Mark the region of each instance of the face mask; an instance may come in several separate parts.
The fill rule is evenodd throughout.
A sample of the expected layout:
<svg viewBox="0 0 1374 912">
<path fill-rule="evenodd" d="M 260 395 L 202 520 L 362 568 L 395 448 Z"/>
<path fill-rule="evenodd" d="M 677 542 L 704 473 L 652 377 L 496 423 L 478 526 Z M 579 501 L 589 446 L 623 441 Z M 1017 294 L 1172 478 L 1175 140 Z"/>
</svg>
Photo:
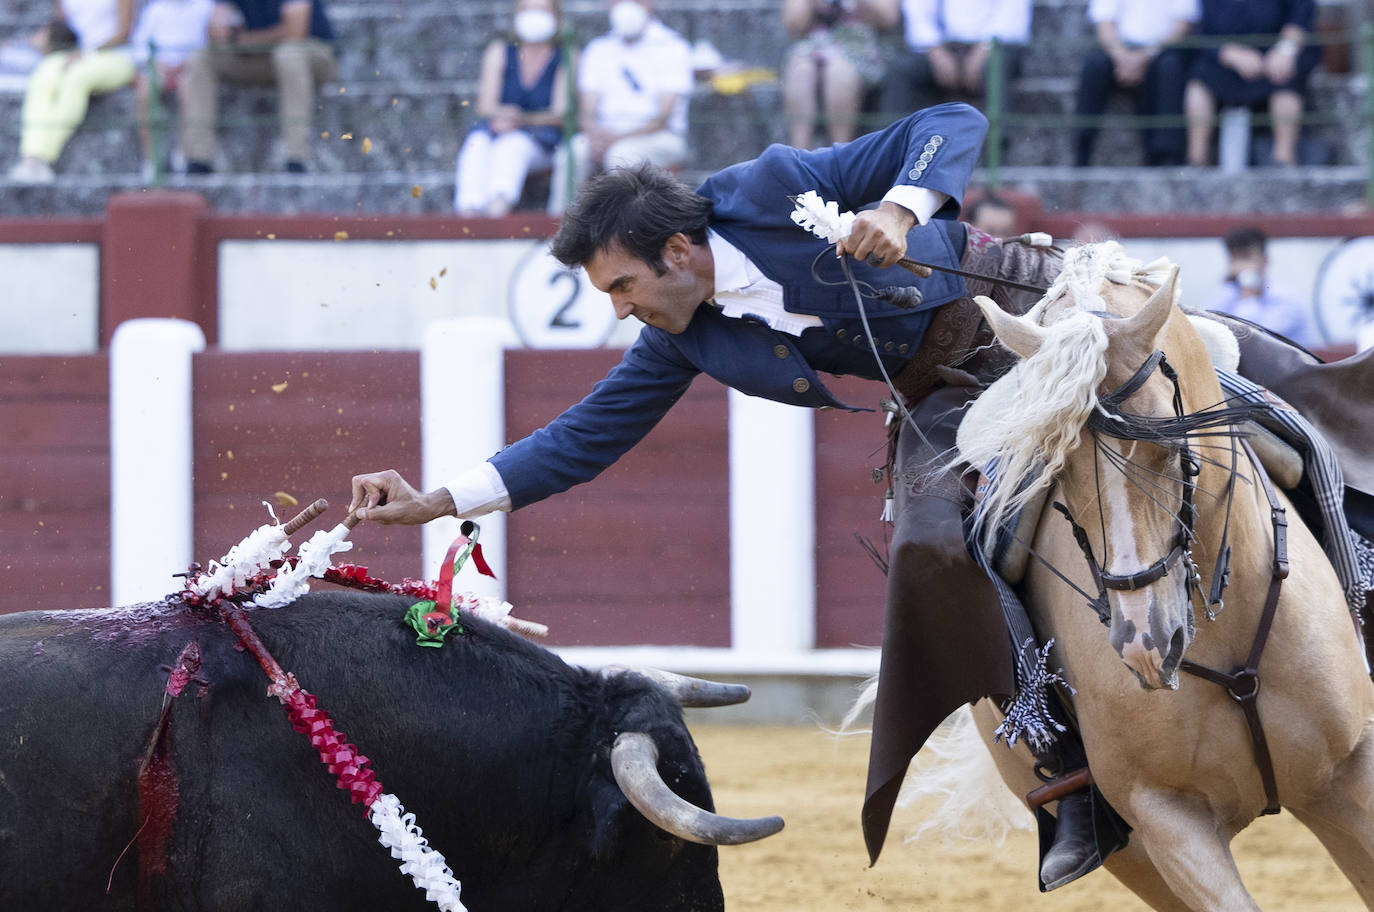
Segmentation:
<svg viewBox="0 0 1374 912">
<path fill-rule="evenodd" d="M 1240 271 L 1234 279 L 1239 288 L 1245 291 L 1257 291 L 1261 289 L 1263 285 L 1263 276 L 1259 269 L 1248 268 Z"/>
<path fill-rule="evenodd" d="M 552 39 L 557 31 L 557 19 L 553 14 L 545 10 L 535 9 L 526 9 L 516 13 L 514 19 L 514 29 L 517 36 L 524 43 L 541 43 Z"/>
<path fill-rule="evenodd" d="M 622 38 L 628 40 L 636 38 L 642 33 L 649 20 L 648 10 L 642 5 L 634 0 L 620 0 L 611 7 L 609 14 L 611 29 L 613 33 Z"/>
</svg>

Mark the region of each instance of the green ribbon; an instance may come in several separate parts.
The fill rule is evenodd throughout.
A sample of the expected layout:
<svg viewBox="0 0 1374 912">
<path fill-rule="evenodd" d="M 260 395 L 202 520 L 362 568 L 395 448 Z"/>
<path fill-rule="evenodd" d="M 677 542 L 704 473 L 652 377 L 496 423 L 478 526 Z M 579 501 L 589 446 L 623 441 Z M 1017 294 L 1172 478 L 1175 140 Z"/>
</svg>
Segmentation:
<svg viewBox="0 0 1374 912">
<path fill-rule="evenodd" d="M 436 611 L 437 605 L 433 600 L 424 600 L 414 604 L 407 610 L 404 620 L 417 634 L 417 645 L 436 648 L 442 647 L 446 636 L 451 632 L 463 633 L 459 623 L 457 608 L 451 608 L 449 613 L 450 622 L 438 625 L 436 629 L 432 630 L 425 616 Z"/>
</svg>

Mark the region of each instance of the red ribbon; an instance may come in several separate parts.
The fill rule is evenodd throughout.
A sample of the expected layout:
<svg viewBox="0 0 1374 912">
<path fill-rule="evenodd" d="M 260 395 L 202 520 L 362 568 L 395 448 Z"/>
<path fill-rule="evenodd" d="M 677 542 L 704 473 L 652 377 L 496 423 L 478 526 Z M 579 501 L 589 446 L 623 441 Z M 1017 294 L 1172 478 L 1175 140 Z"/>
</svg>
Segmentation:
<svg viewBox="0 0 1374 912">
<path fill-rule="evenodd" d="M 318 699 L 305 690 L 298 688 L 286 696 L 286 711 L 293 727 L 298 732 L 306 734 L 330 773 L 335 776 L 337 787 L 349 793 L 352 803 L 362 803 L 367 810 L 383 792 L 383 786 L 377 780 L 375 772 L 368 767 L 369 758 L 358 753 L 356 746 L 346 741 L 344 734 L 335 730 L 330 714 L 318 708 Z"/>
</svg>

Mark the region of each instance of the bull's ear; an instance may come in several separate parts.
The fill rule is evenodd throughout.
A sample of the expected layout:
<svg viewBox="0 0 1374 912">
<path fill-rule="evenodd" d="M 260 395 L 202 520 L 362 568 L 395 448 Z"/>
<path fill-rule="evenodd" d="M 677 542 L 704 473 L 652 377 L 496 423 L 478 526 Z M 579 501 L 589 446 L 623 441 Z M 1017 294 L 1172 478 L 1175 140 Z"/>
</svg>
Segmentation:
<svg viewBox="0 0 1374 912">
<path fill-rule="evenodd" d="M 1169 272 L 1167 277 L 1136 313 L 1127 318 L 1121 328 L 1121 334 L 1135 341 L 1144 349 L 1154 348 L 1154 341 L 1167 320 L 1173 308 L 1179 276 L 1179 269 L 1176 264 Z"/>
<path fill-rule="evenodd" d="M 990 298 L 981 295 L 973 298 L 997 337 L 1007 348 L 1024 359 L 1028 358 L 1040 348 L 1045 337 L 1045 330 L 1031 320 L 1006 313 Z"/>
</svg>

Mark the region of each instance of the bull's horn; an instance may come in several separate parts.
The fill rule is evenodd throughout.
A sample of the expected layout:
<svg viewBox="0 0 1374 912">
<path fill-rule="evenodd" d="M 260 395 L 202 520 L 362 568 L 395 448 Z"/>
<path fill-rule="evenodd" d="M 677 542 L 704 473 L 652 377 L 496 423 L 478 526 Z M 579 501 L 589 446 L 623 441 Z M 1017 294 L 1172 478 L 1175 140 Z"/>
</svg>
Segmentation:
<svg viewBox="0 0 1374 912">
<path fill-rule="evenodd" d="M 706 845 L 735 845 L 756 841 L 779 832 L 785 823 L 777 816 L 748 819 L 729 818 L 699 808 L 674 793 L 663 780 L 657 769 L 658 751 L 650 735 L 637 732 L 622 732 L 617 738 L 611 753 L 612 770 L 617 783 L 629 801 L 646 819 L 668 833 L 690 842 Z"/>
<path fill-rule="evenodd" d="M 716 707 L 740 704 L 751 698 L 748 685 L 719 683 L 669 672 L 659 669 L 643 666 L 609 665 L 602 668 L 601 674 L 606 677 L 627 673 L 640 675 L 654 682 L 672 694 L 682 707 Z"/>
</svg>

